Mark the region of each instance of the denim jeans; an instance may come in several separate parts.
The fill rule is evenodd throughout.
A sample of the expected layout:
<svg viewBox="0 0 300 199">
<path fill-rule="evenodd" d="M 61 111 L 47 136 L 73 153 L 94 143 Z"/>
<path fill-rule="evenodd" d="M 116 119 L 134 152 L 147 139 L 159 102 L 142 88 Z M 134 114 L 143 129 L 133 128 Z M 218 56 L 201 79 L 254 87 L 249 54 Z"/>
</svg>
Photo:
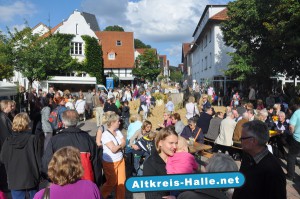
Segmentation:
<svg viewBox="0 0 300 199">
<path fill-rule="evenodd" d="M 293 138 L 292 138 L 290 143 L 288 155 L 287 160 L 287 175 L 292 178 L 296 177 L 295 176 L 295 170 L 296 158 L 300 151 L 300 142 L 298 142 Z"/>
<path fill-rule="evenodd" d="M 13 199 L 25 199 L 26 195 L 26 192 L 28 192 L 30 197 L 30 199 L 33 199 L 34 195 L 36 194 L 38 190 L 35 187 L 34 189 L 20 190 L 11 190 L 11 194 Z"/>
</svg>

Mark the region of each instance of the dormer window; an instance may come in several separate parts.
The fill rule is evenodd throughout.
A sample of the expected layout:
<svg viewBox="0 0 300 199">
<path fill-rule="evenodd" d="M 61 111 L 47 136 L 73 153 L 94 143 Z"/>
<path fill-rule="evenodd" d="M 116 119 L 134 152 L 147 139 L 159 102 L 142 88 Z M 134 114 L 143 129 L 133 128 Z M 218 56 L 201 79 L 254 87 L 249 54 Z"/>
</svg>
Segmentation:
<svg viewBox="0 0 300 199">
<path fill-rule="evenodd" d="M 116 41 L 116 46 L 122 46 L 122 42 L 119 40 Z"/>
<path fill-rule="evenodd" d="M 115 53 L 114 52 L 110 52 L 108 55 L 108 60 L 115 60 Z"/>
</svg>

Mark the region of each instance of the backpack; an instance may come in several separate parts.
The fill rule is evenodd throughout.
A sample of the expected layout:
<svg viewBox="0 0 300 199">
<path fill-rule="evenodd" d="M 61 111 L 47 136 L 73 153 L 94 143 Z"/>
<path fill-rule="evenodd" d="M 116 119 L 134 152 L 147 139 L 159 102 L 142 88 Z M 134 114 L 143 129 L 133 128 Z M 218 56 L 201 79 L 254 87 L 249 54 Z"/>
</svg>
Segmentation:
<svg viewBox="0 0 300 199">
<path fill-rule="evenodd" d="M 63 125 L 61 120 L 59 116 L 59 110 L 62 108 L 58 106 L 59 107 L 57 107 L 51 112 L 48 120 L 50 123 L 53 130 L 57 130 L 62 128 Z"/>
</svg>

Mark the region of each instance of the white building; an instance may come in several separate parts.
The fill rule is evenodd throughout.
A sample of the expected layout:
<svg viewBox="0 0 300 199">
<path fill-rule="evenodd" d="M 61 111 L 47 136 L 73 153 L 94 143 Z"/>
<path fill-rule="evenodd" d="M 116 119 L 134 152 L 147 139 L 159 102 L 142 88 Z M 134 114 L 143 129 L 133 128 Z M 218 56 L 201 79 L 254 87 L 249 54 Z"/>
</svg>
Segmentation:
<svg viewBox="0 0 300 199">
<path fill-rule="evenodd" d="M 226 53 L 235 51 L 234 49 L 225 45 L 222 32 L 220 28 L 220 23 L 227 19 L 227 10 L 226 5 L 207 5 L 201 17 L 193 34 L 194 39 L 192 43 L 192 47 L 187 54 L 187 65 L 188 73 L 193 77 L 189 80 L 195 80 L 199 83 L 214 82 L 218 82 L 218 86 L 226 87 L 226 85 L 221 85 L 226 81 L 226 77 L 224 75 L 224 70 L 227 69 L 229 63 L 232 58 Z"/>
<path fill-rule="evenodd" d="M 85 57 L 84 46 L 84 40 L 80 37 L 83 35 L 87 35 L 98 39 L 95 32 L 100 30 L 95 15 L 75 10 L 69 17 L 68 19 L 63 21 L 54 27 L 50 29 L 44 24 L 40 23 L 31 29 L 33 34 L 39 34 L 45 36 L 51 32 L 51 34 L 61 33 L 66 34 L 71 34 L 75 35 L 71 42 L 71 56 L 79 61 L 83 61 Z M 84 88 L 85 90 L 87 85 L 90 88 L 96 84 L 96 77 L 89 77 L 89 75 L 85 73 L 78 74 L 76 72 L 62 76 L 55 76 L 50 79 L 52 80 L 38 82 L 38 81 L 33 82 L 33 88 L 41 88 L 44 90 L 48 90 L 49 84 L 53 85 L 58 88 L 63 87 L 63 88 L 68 87 L 64 84 L 76 84 L 76 86 L 71 86 L 75 89 L 79 89 Z M 13 82 L 25 87 L 27 90 L 29 83 L 27 79 L 23 77 L 20 72 L 15 72 L 15 76 L 12 78 Z"/>
</svg>

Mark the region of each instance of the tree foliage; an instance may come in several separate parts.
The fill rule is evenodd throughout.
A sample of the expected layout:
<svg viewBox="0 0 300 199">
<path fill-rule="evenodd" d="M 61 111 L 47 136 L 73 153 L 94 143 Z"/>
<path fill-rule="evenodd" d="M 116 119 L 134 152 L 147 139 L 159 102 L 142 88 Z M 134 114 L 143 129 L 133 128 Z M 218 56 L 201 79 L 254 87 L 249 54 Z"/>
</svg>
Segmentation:
<svg viewBox="0 0 300 199">
<path fill-rule="evenodd" d="M 136 67 L 132 70 L 132 74 L 140 78 L 146 79 L 152 81 L 154 81 L 161 72 L 161 68 L 159 66 L 159 60 L 155 50 L 151 49 L 147 49 L 144 53 L 138 56 L 136 60 Z"/>
<path fill-rule="evenodd" d="M 170 75 L 170 79 L 175 82 L 179 82 L 183 79 L 183 75 L 181 71 L 175 70 L 171 70 Z"/>
<path fill-rule="evenodd" d="M 11 38 L 9 42 L 10 47 L 13 49 L 11 55 L 14 66 L 16 70 L 21 72 L 23 76 L 27 78 L 31 85 L 33 81 L 38 80 L 36 81 L 44 80 L 48 79 L 51 75 L 59 74 L 63 71 L 66 72 L 71 70 L 76 63 L 76 59 L 74 61 L 70 55 L 70 42 L 74 35 L 57 34 L 46 37 L 42 37 L 38 34 L 32 34 L 31 29 L 27 27 L 20 31 L 15 28 L 14 33 L 10 31 L 9 32 Z"/>
<path fill-rule="evenodd" d="M 82 70 L 86 72 L 91 76 L 96 77 L 97 83 L 97 84 L 104 83 L 104 75 L 103 64 L 102 53 L 102 49 L 97 40 L 97 39 L 94 38 L 86 35 L 83 35 L 82 37 L 85 42 L 85 59 L 83 63 L 83 66 Z"/>
<path fill-rule="evenodd" d="M 8 40 L 7 40 L 6 36 L 3 35 L 1 31 L 0 32 L 0 80 L 12 77 L 13 75 L 13 66 L 11 60 L 11 49 L 9 45 L 7 45 Z"/>
<path fill-rule="evenodd" d="M 229 66 L 229 70 L 225 73 L 239 80 L 248 80 L 254 77 L 259 80 L 264 80 L 269 77 L 280 73 L 290 75 L 300 75 L 299 69 L 300 57 L 299 46 L 300 48 L 300 29 L 298 24 L 300 23 L 300 3 L 296 0 L 272 0 L 268 1 L 252 0 L 236 0 L 228 4 L 228 13 L 229 20 L 223 23 L 221 29 L 223 30 L 224 40 L 226 44 L 235 48 L 236 52 L 232 53 L 232 60 Z"/>
<path fill-rule="evenodd" d="M 124 31 L 123 27 L 116 25 L 112 26 L 108 26 L 103 30 L 106 31 L 115 31 L 124 32 Z"/>
<path fill-rule="evenodd" d="M 151 48 L 151 45 L 147 45 L 140 40 L 138 39 L 134 39 L 134 47 L 135 49 L 142 48 Z"/>
</svg>

